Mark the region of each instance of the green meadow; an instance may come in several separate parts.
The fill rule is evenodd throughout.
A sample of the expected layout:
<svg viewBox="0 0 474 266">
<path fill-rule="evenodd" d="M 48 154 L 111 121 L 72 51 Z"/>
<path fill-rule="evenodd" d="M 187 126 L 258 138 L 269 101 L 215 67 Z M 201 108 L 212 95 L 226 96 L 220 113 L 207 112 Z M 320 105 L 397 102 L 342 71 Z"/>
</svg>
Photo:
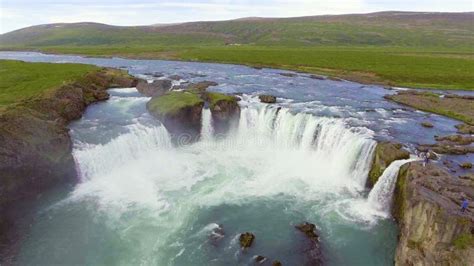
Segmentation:
<svg viewBox="0 0 474 266">
<path fill-rule="evenodd" d="M 0 35 L 0 50 L 27 50 L 95 56 L 118 56 L 130 58 L 163 59 L 230 63 L 287 69 L 334 76 L 364 83 L 374 83 L 393 86 L 428 88 L 474 90 L 474 26 L 471 12 L 453 13 L 395 12 L 287 18 L 248 18 L 236 20 L 208 22 L 197 22 L 158 26 L 135 26 L 125 27 L 93 23 L 49 24 L 30 27 Z"/>
<path fill-rule="evenodd" d="M 98 69 L 97 67 L 89 65 L 73 64 L 32 63 L 27 63 L 19 61 L 5 60 L 0 60 L 0 107 L 17 102 L 23 99 L 37 95 L 42 92 L 56 87 L 81 77 L 90 72 Z"/>
<path fill-rule="evenodd" d="M 52 53 L 78 54 L 92 56 L 118 56 L 130 58 L 142 58 L 213 62 L 242 64 L 252 66 L 280 68 L 339 77 L 364 83 L 372 83 L 393 86 L 425 88 L 474 90 L 474 52 L 464 49 L 435 48 L 425 49 L 410 47 L 348 47 L 342 46 L 334 47 L 330 46 L 322 47 L 278 47 L 242 45 L 243 46 L 84 46 L 40 47 L 40 51 Z"/>
</svg>

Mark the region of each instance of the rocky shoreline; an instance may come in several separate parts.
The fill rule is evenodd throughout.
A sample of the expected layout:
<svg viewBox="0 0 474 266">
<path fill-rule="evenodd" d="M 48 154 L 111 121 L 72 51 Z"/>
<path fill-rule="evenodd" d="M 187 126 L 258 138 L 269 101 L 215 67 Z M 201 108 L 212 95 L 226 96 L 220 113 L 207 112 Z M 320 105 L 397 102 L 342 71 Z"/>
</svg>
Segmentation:
<svg viewBox="0 0 474 266">
<path fill-rule="evenodd" d="M 413 162 L 402 166 L 399 172 L 397 184 L 395 189 L 393 215 L 399 224 L 400 232 L 400 238 L 395 257 L 395 265 L 474 265 L 474 207 L 470 207 L 464 212 L 460 212 L 460 203 L 463 197 L 468 198 L 471 203 L 474 198 L 474 176 L 464 179 L 452 176 L 449 172 L 434 163 L 430 163 L 425 167 L 419 162 Z"/>
<path fill-rule="evenodd" d="M 471 203 L 474 198 L 474 175 L 458 176 L 453 176 L 440 161 L 432 161 L 424 167 L 422 162 L 413 162 L 405 164 L 400 168 L 394 193 L 394 201 L 392 209 L 392 214 L 400 229 L 399 241 L 395 257 L 395 265 L 474 265 L 474 209 L 471 205 L 463 214 L 460 210 L 460 204 L 463 198 L 467 198 Z M 387 142 L 379 142 L 374 152 L 372 164 L 367 183 L 367 187 L 371 188 L 388 165 L 396 160 L 409 158 L 409 153 L 403 149 L 402 144 Z M 446 138 L 458 140 L 464 138 L 454 137 L 439 137 L 443 142 Z"/>
<path fill-rule="evenodd" d="M 17 202 L 38 197 L 42 193 L 58 185 L 77 180 L 77 174 L 72 151 L 73 144 L 69 134 L 68 123 L 81 117 L 87 106 L 93 103 L 108 99 L 109 95 L 106 90 L 115 87 L 135 87 L 138 80 L 121 71 L 107 68 L 93 72 L 73 82 L 48 91 L 36 97 L 8 106 L 0 112 L 0 170 L 2 174 L 0 178 L 0 213 L 5 215 L 0 222 L 0 244 L 9 241 L 9 234 L 14 221 L 9 220 L 8 209 L 14 209 Z"/>
</svg>

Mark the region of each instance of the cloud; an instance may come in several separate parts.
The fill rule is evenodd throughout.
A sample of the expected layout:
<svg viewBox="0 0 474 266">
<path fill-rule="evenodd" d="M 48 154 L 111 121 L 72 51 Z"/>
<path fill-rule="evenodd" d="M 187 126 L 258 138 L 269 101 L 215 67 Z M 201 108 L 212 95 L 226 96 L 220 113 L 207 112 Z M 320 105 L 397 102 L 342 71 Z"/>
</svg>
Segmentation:
<svg viewBox="0 0 474 266">
<path fill-rule="evenodd" d="M 402 0 L 395 1 L 383 0 L 251 0 L 190 0 L 186 1 L 172 0 L 159 1 L 151 0 L 6 0 L 0 0 L 0 32 L 2 33 L 31 25 L 64 22 L 74 22 L 91 21 L 116 25 L 145 25 L 159 23 L 169 23 L 205 20 L 221 20 L 255 16 L 266 17 L 283 17 L 328 14 L 360 13 L 387 10 L 440 11 L 468 11 L 473 9 L 471 0 L 453 0 L 449 1 L 441 0 L 420 0 L 416 1 Z"/>
</svg>

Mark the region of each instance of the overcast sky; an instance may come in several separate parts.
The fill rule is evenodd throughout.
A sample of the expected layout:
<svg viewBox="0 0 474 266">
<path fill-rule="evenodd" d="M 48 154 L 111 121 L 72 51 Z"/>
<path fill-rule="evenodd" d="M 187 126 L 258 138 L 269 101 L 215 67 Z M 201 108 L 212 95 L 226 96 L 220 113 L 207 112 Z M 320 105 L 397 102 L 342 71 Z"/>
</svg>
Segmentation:
<svg viewBox="0 0 474 266">
<path fill-rule="evenodd" d="M 458 12 L 473 11 L 474 0 L 290 0 L 190 0 L 186 1 L 172 0 L 161 1 L 157 0 L 0 0 L 0 33 L 3 33 L 32 25 L 63 22 L 78 22 L 89 21 L 117 25 L 146 25 L 158 23 L 169 23 L 208 20 L 222 20 L 253 16 L 266 17 L 284 17 L 329 14 L 361 13 L 390 10 L 415 11 L 435 11 Z"/>
</svg>

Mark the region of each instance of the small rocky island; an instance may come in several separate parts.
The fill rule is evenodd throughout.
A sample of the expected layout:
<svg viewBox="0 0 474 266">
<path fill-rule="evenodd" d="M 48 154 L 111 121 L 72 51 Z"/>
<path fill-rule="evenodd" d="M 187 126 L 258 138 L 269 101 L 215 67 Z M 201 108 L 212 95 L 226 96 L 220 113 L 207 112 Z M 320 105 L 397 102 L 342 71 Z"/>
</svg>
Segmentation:
<svg viewBox="0 0 474 266">
<path fill-rule="evenodd" d="M 186 84 L 163 93 L 155 93 L 153 98 L 148 102 L 147 107 L 150 113 L 161 121 L 171 134 L 178 138 L 189 138 L 193 142 L 198 140 L 201 130 L 202 111 L 205 105 L 209 109 L 212 115 L 213 127 L 216 134 L 225 134 L 229 130 L 231 123 L 240 115 L 240 108 L 238 104 L 238 100 L 235 96 L 218 93 L 205 91 L 208 87 L 217 85 L 217 83 L 206 81 L 202 82 Z"/>
</svg>

